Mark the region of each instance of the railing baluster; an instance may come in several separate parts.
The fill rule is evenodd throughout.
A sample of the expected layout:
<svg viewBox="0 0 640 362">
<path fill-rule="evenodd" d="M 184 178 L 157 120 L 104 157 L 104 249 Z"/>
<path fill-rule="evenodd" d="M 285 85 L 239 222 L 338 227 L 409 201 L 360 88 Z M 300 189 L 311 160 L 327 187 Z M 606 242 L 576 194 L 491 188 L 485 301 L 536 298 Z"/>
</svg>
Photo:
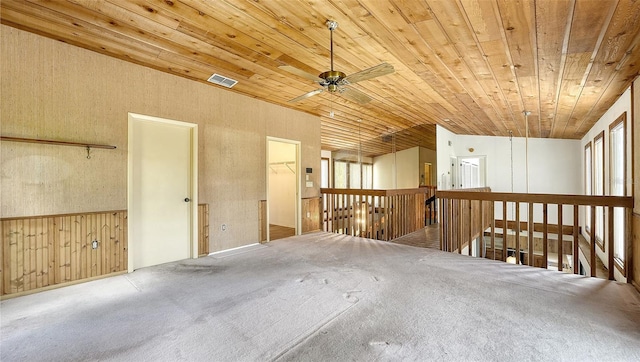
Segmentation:
<svg viewBox="0 0 640 362">
<path fill-rule="evenodd" d="M 528 211 L 528 266 L 535 266 L 534 247 L 534 240 L 533 236 L 534 230 L 533 207 L 533 203 L 530 202 L 528 205 L 529 206 Z"/>
<path fill-rule="evenodd" d="M 608 209 L 608 213 L 607 217 L 608 221 L 608 251 L 607 249 L 608 255 L 607 257 L 608 261 L 608 280 L 614 280 L 614 267 L 615 269 L 614 260 L 614 229 L 613 231 L 614 225 L 614 207 L 609 205 Z"/>
<path fill-rule="evenodd" d="M 546 270 L 548 267 L 548 204 L 544 202 L 543 207 L 543 258 L 544 258 L 543 262 L 543 266 Z"/>
<path fill-rule="evenodd" d="M 387 241 L 389 240 L 390 228 L 391 221 L 390 218 L 390 205 L 389 205 L 391 197 L 389 196 L 385 196 L 383 197 L 384 201 L 384 221 L 385 219 L 384 226 L 384 240 Z"/>
<path fill-rule="evenodd" d="M 440 236 L 440 250 L 445 251 L 449 251 L 445 249 L 446 242 L 445 237 L 446 226 L 444 222 L 440 222 L 439 234 Z M 439 215 L 443 215 L 445 211 L 444 208 L 444 200 L 445 199 L 441 198 L 440 199 L 436 201 L 440 204 L 439 205 L 438 211 Z M 440 216 L 439 219 L 440 221 L 444 220 L 444 216 Z"/>
<path fill-rule="evenodd" d="M 496 255 L 495 244 L 495 212 L 494 207 L 495 209 L 495 202 L 491 200 L 490 205 L 490 209 L 489 216 L 491 219 L 491 247 L 493 254 L 493 260 L 497 259 L 496 258 L 495 253 Z"/>
<path fill-rule="evenodd" d="M 484 244 L 484 229 L 485 231 L 484 223 L 484 219 L 485 215 L 484 210 L 484 205 L 485 205 L 484 201 L 479 201 L 480 205 L 479 206 L 480 212 L 479 221 L 480 225 L 479 230 L 480 234 L 479 235 L 479 253 L 478 257 L 486 257 Z"/>
<path fill-rule="evenodd" d="M 502 255 L 502 261 L 506 261 L 507 255 L 508 257 L 507 248 L 507 231 L 508 227 L 507 214 L 507 202 L 503 200 L 503 223 L 502 232 L 503 236 Z"/>
<path fill-rule="evenodd" d="M 515 254 L 516 260 L 516 264 L 521 264 L 520 255 L 520 202 L 515 202 L 515 213 L 516 213 L 514 222 L 515 224 L 515 236 L 516 256 Z"/>
<path fill-rule="evenodd" d="M 448 203 L 447 212 L 449 215 L 449 251 L 453 252 L 455 250 L 454 247 L 454 233 L 456 229 L 455 227 L 456 225 L 454 220 L 453 219 L 453 204 L 454 200 L 449 198 Z"/>
<path fill-rule="evenodd" d="M 563 215 L 563 204 L 558 204 L 558 235 L 558 244 L 557 248 L 558 260 L 558 271 L 563 271 Z"/>
<path fill-rule="evenodd" d="M 348 211 L 346 207 L 347 201 L 347 196 L 346 194 L 342 194 L 341 211 L 341 226 L 340 231 L 341 229 L 341 234 L 346 234 L 347 230 L 347 224 L 346 226 L 347 220 L 346 218 Z"/>
<path fill-rule="evenodd" d="M 632 255 L 633 249 L 632 245 L 633 235 L 632 231 L 633 219 L 633 212 L 632 208 L 625 208 L 625 225 L 624 244 L 623 249 L 625 252 L 623 263 L 624 261 L 624 273 L 625 277 L 630 278 L 630 268 L 632 260 Z M 640 263 L 640 260 L 635 261 Z"/>
<path fill-rule="evenodd" d="M 471 256 L 473 255 L 472 251 L 473 239 L 473 229 L 472 225 L 473 225 L 472 204 L 472 200 L 467 200 L 468 204 L 468 219 L 466 223 L 464 224 L 468 225 L 468 255 Z"/>
<path fill-rule="evenodd" d="M 465 222 L 464 221 L 464 208 L 463 204 L 464 204 L 463 200 L 458 200 L 458 208 L 457 213 L 460 221 L 457 236 L 457 241 L 458 253 L 461 254 L 462 252 L 462 248 Z"/>
<path fill-rule="evenodd" d="M 591 251 L 590 258 L 590 274 L 592 277 L 596 277 L 596 231 L 595 227 L 596 223 L 596 207 L 592 205 L 591 208 L 591 226 L 590 247 Z"/>
<path fill-rule="evenodd" d="M 574 214 L 573 237 L 573 273 L 578 275 L 579 271 L 578 269 L 579 259 L 579 237 L 578 233 L 579 225 L 579 205 L 575 204 L 574 207 Z"/>
</svg>

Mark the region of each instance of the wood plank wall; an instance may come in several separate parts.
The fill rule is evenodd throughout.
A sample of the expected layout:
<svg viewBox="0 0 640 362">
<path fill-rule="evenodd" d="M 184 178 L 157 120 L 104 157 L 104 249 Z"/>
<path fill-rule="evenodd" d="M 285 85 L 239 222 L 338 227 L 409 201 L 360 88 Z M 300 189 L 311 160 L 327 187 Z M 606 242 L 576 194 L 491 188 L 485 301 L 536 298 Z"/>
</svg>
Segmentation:
<svg viewBox="0 0 640 362">
<path fill-rule="evenodd" d="M 263 243 L 267 241 L 267 209 L 266 200 L 259 200 L 259 236 L 259 243 Z"/>
<path fill-rule="evenodd" d="M 18 294 L 99 277 L 126 272 L 128 267 L 127 212 L 123 210 L 115 211 L 0 219 L 0 234 L 2 238 L 2 246 L 0 250 L 0 295 Z M 200 204 L 198 208 L 199 231 L 198 236 L 199 255 L 209 254 L 209 204 Z M 97 241 L 98 245 L 97 249 L 92 248 L 92 241 Z"/>
<path fill-rule="evenodd" d="M 126 271 L 128 266 L 127 251 L 127 211 L 114 211 L 90 213 L 2 219 L 0 224 L 2 239 L 1 257 L 2 262 L 0 290 L 1 295 L 20 293 L 65 283 Z M 92 241 L 97 241 L 98 248 L 92 249 Z"/>
<path fill-rule="evenodd" d="M 198 252 L 199 256 L 205 256 L 209 254 L 209 204 L 198 204 Z"/>
<path fill-rule="evenodd" d="M 322 200 L 320 197 L 315 197 L 311 198 L 302 198 L 302 234 L 321 230 Z"/>
</svg>

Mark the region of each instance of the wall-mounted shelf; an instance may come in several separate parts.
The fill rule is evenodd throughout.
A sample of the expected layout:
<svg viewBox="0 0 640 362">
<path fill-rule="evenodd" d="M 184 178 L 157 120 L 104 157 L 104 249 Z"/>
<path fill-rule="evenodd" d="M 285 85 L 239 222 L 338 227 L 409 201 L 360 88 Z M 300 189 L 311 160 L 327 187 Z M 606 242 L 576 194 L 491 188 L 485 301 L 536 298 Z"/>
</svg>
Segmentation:
<svg viewBox="0 0 640 362">
<path fill-rule="evenodd" d="M 90 159 L 90 152 L 91 148 L 110 149 L 115 149 L 117 146 L 109 145 L 95 144 L 72 142 L 51 140 L 35 139 L 14 137 L 0 136 L 0 141 L 20 142 L 29 143 L 46 144 L 53 145 L 68 146 L 81 147 L 86 148 L 87 152 L 87 158 Z"/>
</svg>

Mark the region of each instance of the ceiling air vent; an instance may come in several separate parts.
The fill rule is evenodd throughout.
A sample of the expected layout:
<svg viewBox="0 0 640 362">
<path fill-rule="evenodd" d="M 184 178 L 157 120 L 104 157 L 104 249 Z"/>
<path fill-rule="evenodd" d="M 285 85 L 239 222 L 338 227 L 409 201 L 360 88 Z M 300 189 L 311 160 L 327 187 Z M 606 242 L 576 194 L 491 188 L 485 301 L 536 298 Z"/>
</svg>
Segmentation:
<svg viewBox="0 0 640 362">
<path fill-rule="evenodd" d="M 213 74 L 208 80 L 209 82 L 229 88 L 232 88 L 237 82 L 237 81 L 217 74 Z"/>
</svg>

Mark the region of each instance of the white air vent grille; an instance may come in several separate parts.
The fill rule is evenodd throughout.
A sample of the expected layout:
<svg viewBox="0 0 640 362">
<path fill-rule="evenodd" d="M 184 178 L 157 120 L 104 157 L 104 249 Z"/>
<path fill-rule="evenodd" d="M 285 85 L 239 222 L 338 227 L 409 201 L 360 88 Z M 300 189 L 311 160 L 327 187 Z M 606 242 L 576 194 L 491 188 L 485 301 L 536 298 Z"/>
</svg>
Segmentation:
<svg viewBox="0 0 640 362">
<path fill-rule="evenodd" d="M 237 81 L 217 74 L 213 74 L 208 80 L 209 82 L 229 88 L 232 88 L 237 82 Z"/>
</svg>

